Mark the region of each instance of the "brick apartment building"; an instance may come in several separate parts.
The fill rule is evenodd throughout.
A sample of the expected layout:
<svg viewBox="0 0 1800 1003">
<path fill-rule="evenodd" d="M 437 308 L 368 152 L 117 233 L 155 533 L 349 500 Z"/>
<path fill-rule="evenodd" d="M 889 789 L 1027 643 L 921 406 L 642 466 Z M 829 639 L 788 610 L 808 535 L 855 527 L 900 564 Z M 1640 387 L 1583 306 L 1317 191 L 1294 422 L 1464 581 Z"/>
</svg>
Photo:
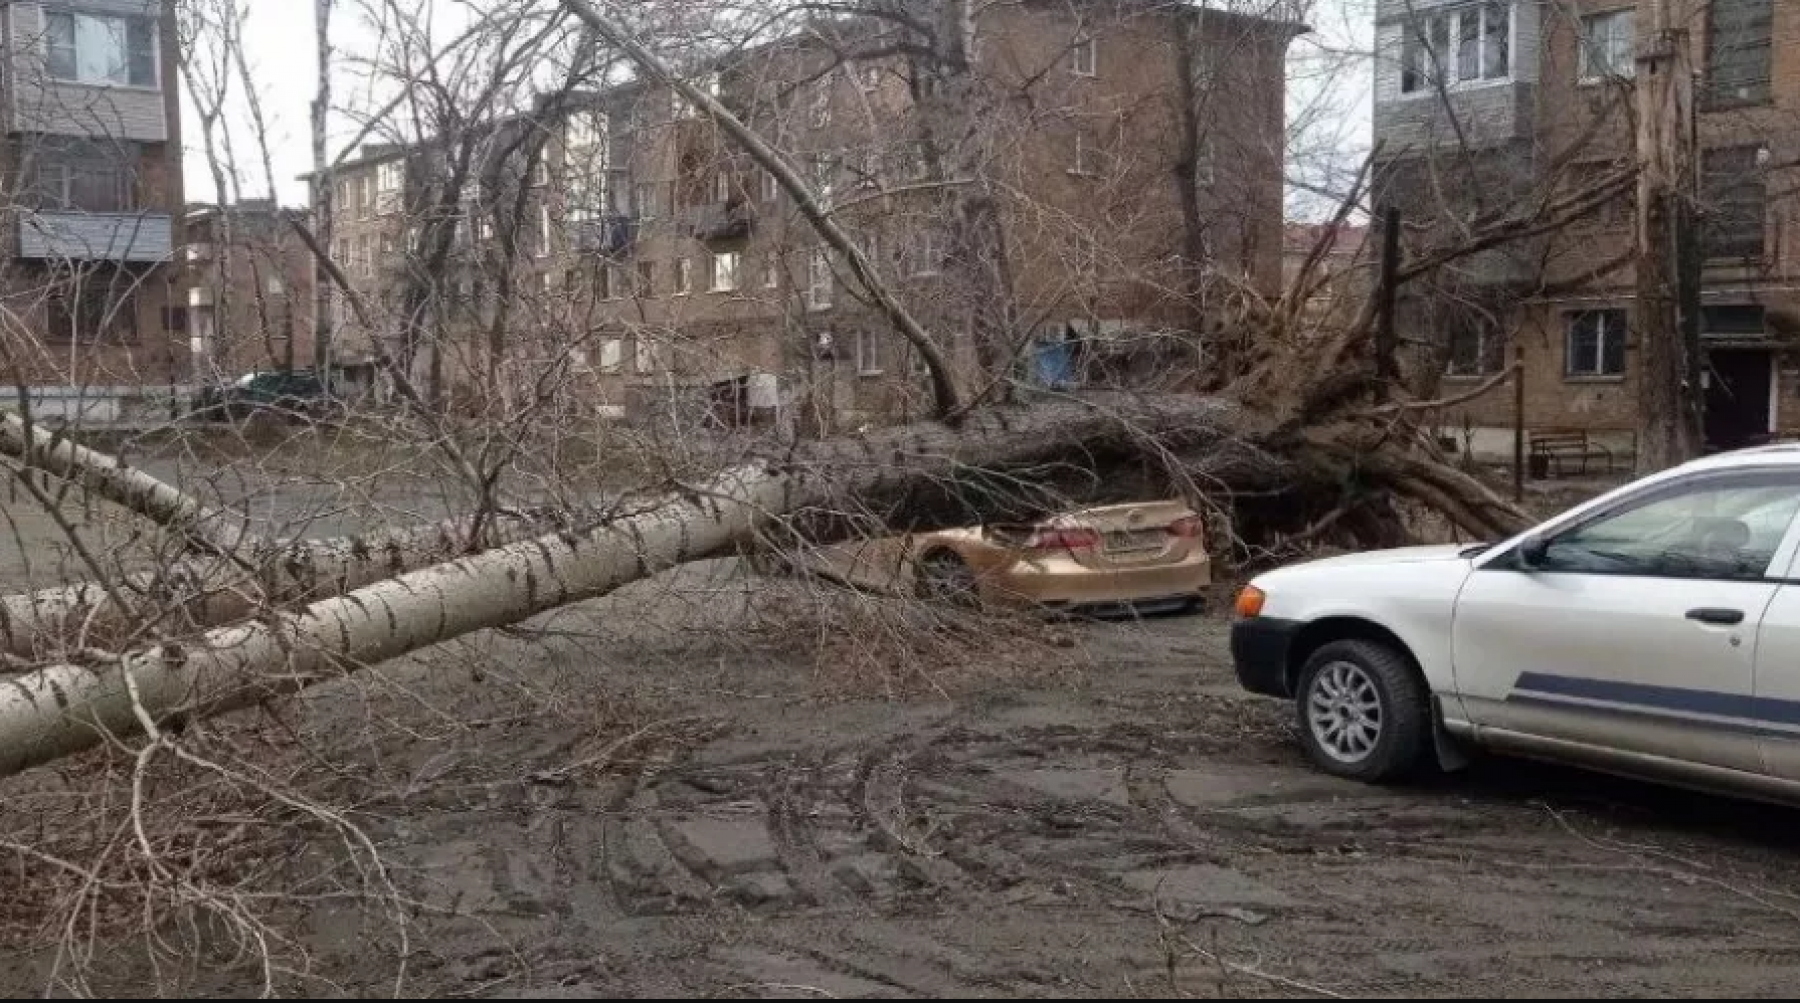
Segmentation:
<svg viewBox="0 0 1800 1003">
<path fill-rule="evenodd" d="M 1198 362 L 1193 276 L 1272 288 L 1281 281 L 1285 55 L 1297 25 L 1186 6 L 1122 0 L 985 7 L 975 76 L 995 113 L 978 118 L 979 178 L 958 177 L 921 135 L 913 70 L 901 55 L 840 59 L 845 39 L 866 50 L 878 27 L 836 24 L 743 51 L 695 77 L 787 156 L 909 306 L 935 331 L 956 333 L 969 313 L 946 277 L 953 187 L 978 182 L 996 191 L 1010 264 L 1011 317 L 1044 346 L 1021 345 L 1022 370 L 1057 383 L 1082 378 L 1084 366 L 1164 338 Z M 498 127 L 472 193 L 465 197 L 456 244 L 478 268 L 444 271 L 434 295 L 465 318 L 474 345 L 450 344 L 447 355 L 476 357 L 497 279 L 530 293 L 509 329 L 555 333 L 522 353 L 562 350 L 611 413 L 706 418 L 729 426 L 812 408 L 821 422 L 903 416 L 920 406 L 924 383 L 908 347 L 868 305 L 777 184 L 668 87 L 630 82 L 568 99 L 552 110 Z M 376 146 L 336 171 L 334 255 L 359 282 L 392 290 L 381 261 L 420 274 L 417 223 L 445 154 L 441 143 L 429 151 Z M 519 132 L 545 127 L 542 165 L 520 154 Z M 1184 144 L 1182 102 L 1193 102 L 1192 144 Z M 517 248 L 516 261 L 493 269 L 494 248 Z M 957 361 L 972 365 L 974 349 L 951 337 Z M 1185 185 L 1194 184 L 1194 212 L 1184 215 Z M 1198 153 L 1191 171 L 1181 170 L 1188 146 Z M 1204 76 L 1184 88 L 1184 67 Z"/>
<path fill-rule="evenodd" d="M 314 364 L 315 308 L 314 257 L 293 228 L 292 217 L 304 211 L 282 208 L 274 200 L 242 200 L 230 206 L 194 205 L 186 210 L 185 283 L 187 290 L 187 319 L 195 382 L 203 385 L 229 382 L 245 374 L 262 370 L 307 368 Z"/>
<path fill-rule="evenodd" d="M 111 422 L 139 410 L 167 417 L 171 394 L 188 376 L 189 355 L 173 249 L 180 243 L 182 187 L 175 4 L 173 0 L 102 0 L 15 2 L 0 7 L 4 62 L 0 70 L 0 116 L 5 120 L 4 173 L 10 205 L 5 218 L 3 271 L 8 305 L 24 322 L 0 341 L 5 382 L 26 386 L 43 416 Z"/>
<path fill-rule="evenodd" d="M 1444 2 L 1440 0 L 1380 0 L 1374 131 L 1391 158 L 1383 167 L 1388 202 L 1404 206 L 1408 225 L 1443 240 L 1446 224 L 1550 194 L 1579 192 L 1635 163 L 1630 107 L 1636 55 L 1649 18 L 1619 0 Z M 1674 10 L 1690 30 L 1696 92 L 1703 275 L 1702 339 L 1706 357 L 1706 426 L 1710 446 L 1726 448 L 1800 429 L 1799 256 L 1791 240 L 1797 204 L 1793 187 L 1800 145 L 1800 5 L 1769 0 L 1682 0 Z M 1474 257 L 1408 299 L 1403 334 L 1434 344 L 1450 391 L 1481 381 L 1519 350 L 1525 366 L 1525 423 L 1531 429 L 1580 429 L 1624 452 L 1634 448 L 1640 348 L 1634 328 L 1633 187 L 1557 232 Z M 1443 418 L 1449 427 L 1474 429 L 1478 439 L 1497 446 L 1514 421 L 1511 394 L 1498 394 Z"/>
</svg>

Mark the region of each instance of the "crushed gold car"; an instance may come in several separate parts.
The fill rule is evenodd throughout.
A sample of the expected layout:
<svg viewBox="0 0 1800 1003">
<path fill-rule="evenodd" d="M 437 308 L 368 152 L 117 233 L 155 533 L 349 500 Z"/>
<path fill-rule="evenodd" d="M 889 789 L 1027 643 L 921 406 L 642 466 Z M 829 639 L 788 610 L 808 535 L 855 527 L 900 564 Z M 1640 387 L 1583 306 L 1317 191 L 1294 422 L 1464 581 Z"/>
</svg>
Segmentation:
<svg viewBox="0 0 1800 1003">
<path fill-rule="evenodd" d="M 906 539 L 919 597 L 944 602 L 1067 611 L 1193 612 L 1203 605 L 1203 594 L 1212 581 L 1202 517 L 1181 501 L 1166 500 L 1123 504 L 1069 511 L 1029 524 L 995 524 L 917 534 Z"/>
</svg>

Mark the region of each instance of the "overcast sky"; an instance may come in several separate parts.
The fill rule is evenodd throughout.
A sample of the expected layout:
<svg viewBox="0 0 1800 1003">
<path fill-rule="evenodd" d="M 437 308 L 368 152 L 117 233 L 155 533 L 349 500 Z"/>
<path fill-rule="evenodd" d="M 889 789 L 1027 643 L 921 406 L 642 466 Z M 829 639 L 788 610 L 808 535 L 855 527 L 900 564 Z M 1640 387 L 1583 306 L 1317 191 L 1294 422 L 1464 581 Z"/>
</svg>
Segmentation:
<svg viewBox="0 0 1800 1003">
<path fill-rule="evenodd" d="M 1370 45 L 1372 0 L 1321 0 L 1312 22 L 1314 34 L 1296 44 L 1289 79 L 1291 113 L 1313 123 L 1304 139 L 1307 159 L 1335 150 L 1351 161 L 1367 146 L 1370 111 L 1366 64 L 1346 68 L 1343 58 L 1333 54 L 1327 66 L 1320 54 L 1365 53 Z M 285 204 L 304 204 L 307 192 L 297 177 L 311 168 L 309 112 L 316 62 L 311 0 L 254 0 L 246 33 L 246 52 L 269 124 L 278 193 Z M 192 201 L 212 201 L 216 195 L 209 170 L 200 149 L 200 136 L 191 101 L 185 101 L 188 193 Z M 334 45 L 340 49 L 363 50 L 371 40 L 350 3 L 340 3 L 334 26 Z M 256 162 L 241 142 L 251 134 L 240 103 L 231 128 L 240 139 L 240 161 Z M 264 193 L 267 187 L 259 170 L 242 179 L 244 195 L 255 197 Z M 416 0 L 448 13 L 466 0 Z M 1295 173 L 1310 177 L 1317 172 L 1303 166 Z"/>
</svg>

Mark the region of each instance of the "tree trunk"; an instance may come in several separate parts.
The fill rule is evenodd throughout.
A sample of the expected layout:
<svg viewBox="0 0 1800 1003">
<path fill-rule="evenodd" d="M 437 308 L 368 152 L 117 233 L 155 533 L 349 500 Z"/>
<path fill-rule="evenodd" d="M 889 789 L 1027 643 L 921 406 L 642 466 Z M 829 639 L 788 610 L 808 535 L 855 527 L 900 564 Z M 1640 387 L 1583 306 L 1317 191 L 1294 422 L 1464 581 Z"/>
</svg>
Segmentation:
<svg viewBox="0 0 1800 1003">
<path fill-rule="evenodd" d="M 331 64 L 330 23 L 335 0 L 314 0 L 316 19 L 316 42 L 318 53 L 316 92 L 311 111 L 311 138 L 314 169 L 312 184 L 313 228 L 320 244 L 329 254 L 333 244 L 335 203 L 335 190 L 328 148 L 329 120 L 331 108 Z M 332 379 L 335 294 L 323 268 L 315 268 L 315 335 L 313 364 L 318 378 L 327 389 L 335 386 Z"/>
<path fill-rule="evenodd" d="M 1704 440 L 1697 296 L 1693 265 L 1698 261 L 1694 220 L 1693 87 L 1685 19 L 1672 17 L 1668 0 L 1655 0 L 1652 48 L 1638 64 L 1638 234 L 1636 338 L 1642 365 L 1638 402 L 1638 443 L 1636 464 L 1639 475 L 1655 472 L 1699 455 Z"/>
<path fill-rule="evenodd" d="M 901 496 L 924 485 L 950 483 L 973 468 L 996 469 L 1037 464 L 1085 447 L 1092 455 L 1139 450 L 1148 439 L 1183 450 L 1236 451 L 1243 411 L 1218 399 L 1191 398 L 1156 402 L 1068 402 L 978 413 L 956 428 L 940 425 L 894 429 L 863 438 L 838 439 L 724 471 L 705 483 L 633 509 L 641 513 L 580 532 L 558 532 L 381 581 L 296 611 L 216 629 L 190 643 L 165 643 L 98 664 L 61 664 L 18 677 L 0 688 L 0 776 L 142 730 L 146 722 L 220 713 L 308 687 L 476 630 L 509 625 L 567 604 L 590 599 L 678 565 L 745 545 L 758 528 L 797 510 L 851 511 L 858 501 Z"/>
</svg>

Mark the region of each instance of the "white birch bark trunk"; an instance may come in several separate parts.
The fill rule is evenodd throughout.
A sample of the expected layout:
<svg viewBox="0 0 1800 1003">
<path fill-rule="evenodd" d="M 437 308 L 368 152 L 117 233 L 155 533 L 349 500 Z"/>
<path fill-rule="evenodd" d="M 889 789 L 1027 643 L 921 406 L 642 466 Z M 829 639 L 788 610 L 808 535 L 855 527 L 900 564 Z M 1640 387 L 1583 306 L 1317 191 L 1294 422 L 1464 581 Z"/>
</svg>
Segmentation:
<svg viewBox="0 0 1800 1003">
<path fill-rule="evenodd" d="M 1051 402 L 1027 409 L 979 411 L 955 429 L 939 425 L 892 429 L 862 438 L 831 440 L 796 453 L 727 470 L 708 482 L 637 506 L 636 513 L 587 530 L 553 533 L 384 580 L 291 612 L 217 628 L 186 642 L 164 643 L 99 664 L 59 664 L 0 683 L 0 775 L 10 774 L 139 731 L 143 719 L 210 716 L 348 675 L 361 668 L 478 630 L 508 625 L 747 542 L 758 525 L 798 511 L 848 511 L 861 499 L 875 498 L 932 480 L 956 477 L 969 469 L 1069 463 L 1082 470 L 1122 454 L 1201 449 L 1217 455 L 1235 445 L 1245 417 L 1240 409 L 1218 399 L 1176 398 L 1147 401 L 1122 399 Z"/>
</svg>

